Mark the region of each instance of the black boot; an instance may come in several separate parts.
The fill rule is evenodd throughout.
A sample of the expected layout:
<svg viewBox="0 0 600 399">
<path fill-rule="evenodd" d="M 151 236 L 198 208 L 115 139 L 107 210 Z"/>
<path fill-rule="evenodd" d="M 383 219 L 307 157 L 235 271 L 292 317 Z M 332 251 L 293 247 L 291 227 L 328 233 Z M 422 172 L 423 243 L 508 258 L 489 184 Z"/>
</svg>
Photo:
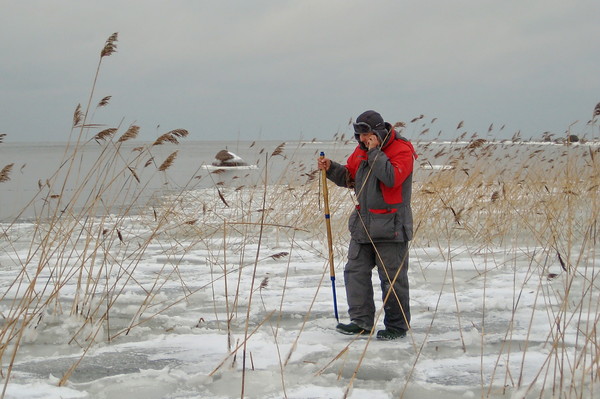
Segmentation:
<svg viewBox="0 0 600 399">
<path fill-rule="evenodd" d="M 336 327 L 336 330 L 341 333 L 347 335 L 353 335 L 362 334 L 366 335 L 370 334 L 371 331 L 363 328 L 352 322 L 348 324 L 339 323 Z"/>
<path fill-rule="evenodd" d="M 401 329 L 397 329 L 387 328 L 384 330 L 379 330 L 377 333 L 377 339 L 384 340 L 393 340 L 406 337 L 406 330 Z"/>
</svg>

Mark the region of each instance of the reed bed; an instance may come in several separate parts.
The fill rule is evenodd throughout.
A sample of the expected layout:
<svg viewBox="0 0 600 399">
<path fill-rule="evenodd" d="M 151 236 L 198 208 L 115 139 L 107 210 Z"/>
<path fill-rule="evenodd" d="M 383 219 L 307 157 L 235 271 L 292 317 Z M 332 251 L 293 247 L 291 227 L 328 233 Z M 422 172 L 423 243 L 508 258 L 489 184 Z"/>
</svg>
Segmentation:
<svg viewBox="0 0 600 399">
<path fill-rule="evenodd" d="M 244 398 L 247 379 L 252 378 L 251 354 L 245 345 L 258 330 L 269 330 L 279 355 L 282 393 L 293 368 L 291 356 L 309 321 L 325 317 L 312 309 L 316 299 L 328 286 L 323 280 L 328 271 L 319 180 L 314 168 L 316 158 L 299 160 L 294 154 L 308 143 L 282 143 L 272 148 L 256 149 L 259 180 L 245 185 L 243 172 L 199 168 L 189 172 L 188 183 L 149 194 L 149 181 L 157 176 L 169 184 L 169 172 L 177 166 L 177 148 L 189 134 L 184 128 L 164 133 L 151 143 L 136 143 L 139 126 L 104 128 L 90 121 L 97 71 L 87 107 L 76 107 L 71 137 L 59 169 L 45 182 L 24 209 L 34 210 L 35 219 L 27 224 L 20 218 L 1 225 L 3 267 L 15 277 L 0 293 L 0 356 L 5 393 L 15 363 L 24 347 L 60 325 L 68 334 L 52 338 L 79 356 L 61 377 L 58 385 L 65 385 L 93 346 L 134 338 L 143 327 L 172 333 L 174 327 L 164 327 L 161 316 L 177 312 L 201 293 L 212 292 L 209 305 L 214 311 L 214 328 L 228 336 L 228 357 L 214 367 L 213 375 L 240 355 L 243 361 L 240 396 Z M 409 333 L 410 355 L 398 398 L 405 395 L 421 362 L 436 356 L 431 342 L 453 329 L 459 333 L 458 349 L 479 352 L 481 376 L 479 386 L 482 397 L 590 397 L 599 391 L 600 363 L 597 328 L 600 311 L 597 254 L 598 193 L 600 189 L 600 152 L 597 143 L 541 146 L 521 141 L 516 133 L 512 141 L 498 142 L 462 134 L 453 142 L 440 143 L 422 116 L 396 126 L 412 139 L 420 156 L 415 165 L 413 196 L 415 237 L 411 245 L 411 275 L 418 333 Z M 291 258 L 314 253 L 324 261 L 323 273 L 296 332 L 289 353 L 281 350 L 279 333 L 294 304 L 288 291 Z M 352 342 L 340 351 L 315 363 L 315 376 L 335 371 L 351 390 L 363 359 L 374 349 L 368 343 Z M 345 222 L 354 205 L 353 195 L 346 189 L 329 187 L 336 265 L 341 276 L 348 239 Z M 514 280 L 512 292 L 504 304 L 486 302 L 486 292 L 491 292 L 500 277 Z M 354 147 L 353 139 L 335 134 L 327 157 L 342 160 Z M 480 307 L 463 309 L 462 286 L 480 286 Z M 210 275 L 207 285 L 194 285 L 189 279 L 189 261 L 201 266 L 193 272 Z M 534 353 L 544 356 L 534 376 L 526 375 L 524 365 Z M 98 66 L 116 51 L 116 33 L 105 42 Z M 442 312 L 451 313 L 456 320 L 452 327 L 435 323 Z M 472 259 L 472 267 L 465 271 L 453 268 L 457 257 Z M 427 303 L 419 298 L 420 287 L 428 287 L 438 298 Z M 87 146 L 102 146 L 98 159 L 83 159 Z M 148 257 L 160 256 L 160 265 L 148 279 Z M 10 178 L 12 164 L 0 171 L 0 183 Z M 508 317 L 498 322 L 494 313 L 508 306 Z M 530 319 L 529 326 L 516 326 L 516 314 Z M 103 97 L 96 106 L 108 106 L 110 97 Z M 541 334 L 547 338 L 542 343 L 529 340 Z M 266 264 L 279 270 L 264 274 Z M 351 367 L 346 363 L 351 356 L 358 357 Z M 495 364 L 483 364 L 491 355 Z M 210 324 L 201 317 L 197 324 Z"/>
<path fill-rule="evenodd" d="M 494 287 L 494 277 L 499 273 L 515 274 L 515 286 L 511 304 L 513 316 L 521 311 L 519 301 L 526 289 L 536 298 L 536 303 L 527 310 L 532 314 L 526 335 L 541 326 L 536 321 L 540 315 L 545 315 L 544 325 L 547 340 L 541 344 L 547 354 L 546 360 L 530 385 L 523 383 L 523 369 L 517 373 L 507 367 L 501 371 L 499 366 L 515 349 L 515 342 L 521 348 L 530 346 L 526 338 L 523 344 L 514 332 L 514 319 L 506 320 L 498 356 L 499 360 L 486 387 L 482 379 L 482 391 L 487 395 L 498 393 L 489 381 L 502 381 L 520 397 L 590 397 L 598 380 L 598 353 L 596 328 L 598 320 L 597 238 L 599 171 L 599 148 L 597 144 L 576 147 L 567 145 L 549 148 L 528 143 L 479 143 L 472 141 L 466 145 L 457 145 L 457 150 L 448 159 L 450 168 L 423 176 L 418 183 L 414 208 L 418 227 L 413 247 L 436 249 L 422 251 L 428 255 L 419 258 L 422 263 L 432 253 L 444 259 L 452 273 L 452 256 L 446 249 L 454 245 L 456 251 L 464 251 L 474 258 L 472 279 L 483 284 L 483 292 Z M 482 350 L 494 344 L 492 331 L 498 327 L 485 328 L 486 313 L 492 313 L 497 305 L 486 307 L 484 296 L 481 321 L 478 330 L 481 336 Z M 457 301 L 455 311 L 459 325 L 461 310 Z M 454 276 L 450 283 L 456 299 Z M 433 162 L 438 153 L 424 162 Z M 525 261 L 527 268 L 515 266 Z M 426 260 L 420 268 L 428 268 Z M 519 353 L 523 360 L 527 354 Z"/>
</svg>

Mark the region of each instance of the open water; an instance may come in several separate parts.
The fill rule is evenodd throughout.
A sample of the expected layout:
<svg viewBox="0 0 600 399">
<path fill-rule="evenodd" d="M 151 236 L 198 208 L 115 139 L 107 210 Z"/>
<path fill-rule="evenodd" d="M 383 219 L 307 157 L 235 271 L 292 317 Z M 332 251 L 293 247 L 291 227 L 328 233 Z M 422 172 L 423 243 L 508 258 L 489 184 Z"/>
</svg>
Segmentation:
<svg viewBox="0 0 600 399">
<path fill-rule="evenodd" d="M 144 160 L 134 165 L 135 148 L 144 145 L 149 147 L 149 143 L 124 142 L 112 166 L 113 170 L 122 170 L 124 165 L 133 165 L 144 187 L 136 201 L 142 206 L 151 197 L 179 191 L 183 188 L 201 188 L 213 185 L 253 185 L 266 183 L 301 184 L 310 172 L 314 171 L 315 160 L 322 150 L 329 158 L 343 162 L 356 146 L 355 140 L 335 141 L 289 142 L 275 141 L 186 141 L 176 145 L 171 144 L 152 147 L 151 152 L 154 166 L 144 167 Z M 5 143 L 0 143 L 0 169 L 9 164 L 14 164 L 9 180 L 0 184 L 0 222 L 37 217 L 36 213 L 41 207 L 40 201 L 44 201 L 40 188 L 59 171 L 54 179 L 53 190 L 68 194 L 84 184 L 88 171 L 97 168 L 107 167 L 108 160 L 95 165 L 109 144 L 88 143 L 80 149 L 75 157 L 75 167 L 70 170 L 64 154 L 72 154 L 72 148 L 67 150 L 67 143 Z M 486 160 L 479 168 L 492 173 L 502 170 L 509 172 L 522 167 L 523 163 L 537 160 L 548 167 L 561 167 L 570 159 L 581 163 L 592 152 L 597 153 L 598 143 L 569 146 L 544 143 L 527 143 L 497 142 L 487 147 L 485 156 Z M 463 151 L 471 143 L 463 142 L 413 142 L 419 157 L 416 163 L 414 180 L 418 183 L 426 174 L 438 171 L 450 166 L 452 158 L 460 151 L 463 164 L 472 164 L 484 156 L 480 147 L 469 151 Z M 244 159 L 251 167 L 247 169 L 230 169 L 217 173 L 207 167 L 215 161 L 215 155 L 224 148 Z M 165 172 L 157 172 L 157 168 L 174 150 L 179 152 L 172 167 Z M 111 198 L 120 193 L 106 193 Z M 61 183 L 68 180 L 63 192 Z M 118 184 L 112 190 L 123 189 Z M 280 154 L 272 156 L 279 149 Z M 65 179 L 66 172 L 71 175 Z"/>
<path fill-rule="evenodd" d="M 156 165 L 145 167 L 143 162 L 135 168 L 144 187 L 142 197 L 136 200 L 142 204 L 151 196 L 180 190 L 187 187 L 200 188 L 205 187 L 233 179 L 236 185 L 264 184 L 265 174 L 269 183 L 280 182 L 294 182 L 302 174 L 315 165 L 315 160 L 319 151 L 326 151 L 330 157 L 346 155 L 352 150 L 354 144 L 345 146 L 339 143 L 329 142 L 293 142 L 284 144 L 281 154 L 272 156 L 273 152 L 284 143 L 272 141 L 250 142 L 235 141 L 229 142 L 190 141 L 175 145 L 171 144 L 152 147 L 151 151 Z M 14 164 L 9 181 L 0 184 L 0 221 L 8 221 L 17 217 L 26 219 L 35 216 L 36 210 L 41 206 L 30 205 L 24 213 L 20 213 L 30 201 L 40 192 L 40 188 L 60 170 L 59 175 L 54 180 L 53 189 L 57 191 L 62 188 L 62 181 L 69 180 L 64 192 L 68 193 L 82 185 L 86 178 L 88 171 L 94 168 L 104 167 L 110 162 L 104 161 L 99 165 L 94 164 L 103 154 L 105 146 L 90 142 L 77 152 L 75 159 L 75 167 L 71 168 L 69 178 L 65 179 L 70 161 L 64 161 L 67 143 L 1 143 L 0 148 L 0 169 L 9 164 Z M 216 161 L 215 156 L 223 148 L 243 158 L 250 167 L 229 169 L 222 173 L 213 173 L 215 168 L 206 168 Z M 121 148 L 122 158 L 118 157 L 112 168 L 120 171 L 126 163 L 133 164 L 131 158 L 140 143 L 125 143 Z M 165 172 L 157 172 L 157 168 L 173 151 L 178 151 L 175 163 Z M 70 148 L 66 154 L 73 154 Z"/>
</svg>

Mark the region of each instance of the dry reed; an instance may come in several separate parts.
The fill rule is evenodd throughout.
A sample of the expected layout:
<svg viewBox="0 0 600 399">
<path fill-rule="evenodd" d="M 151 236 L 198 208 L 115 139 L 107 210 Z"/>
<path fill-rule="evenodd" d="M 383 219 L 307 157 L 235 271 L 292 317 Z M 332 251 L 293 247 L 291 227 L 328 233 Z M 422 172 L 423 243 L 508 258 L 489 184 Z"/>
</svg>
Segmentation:
<svg viewBox="0 0 600 399">
<path fill-rule="evenodd" d="M 187 137 L 189 133 L 184 129 L 175 129 L 164 134 L 159 137 L 151 146 L 161 145 L 167 142 L 175 144 L 179 144 L 178 138 Z"/>
<path fill-rule="evenodd" d="M 140 128 L 140 127 L 136 125 L 131 125 L 127 130 L 117 141 L 117 143 L 119 143 L 131 140 L 136 138 L 139 132 Z"/>
<path fill-rule="evenodd" d="M 81 108 L 81 104 L 78 104 L 74 112 L 73 117 L 73 125 L 72 125 L 74 128 L 80 126 L 81 123 L 83 119 L 83 113 Z"/>
<path fill-rule="evenodd" d="M 117 47 L 116 43 L 118 40 L 118 33 L 113 33 L 107 40 L 101 52 L 101 58 L 106 57 L 111 55 L 115 52 Z"/>
<path fill-rule="evenodd" d="M 118 129 L 114 128 L 109 128 L 101 131 L 94 136 L 94 139 L 98 141 L 103 141 L 109 139 L 116 133 Z"/>
<path fill-rule="evenodd" d="M 524 145 L 489 143 L 476 138 L 467 143 L 451 146 L 443 152 L 438 146 L 426 143 L 416 143 L 424 165 L 454 164 L 452 169 L 416 170 L 414 209 L 417 227 L 413 247 L 440 246 L 440 256 L 450 261 L 438 298 L 451 286 L 461 334 L 465 327 L 456 285 L 449 248 L 472 242 L 476 248 L 504 248 L 508 251 L 519 250 L 511 241 L 516 238 L 521 244 L 536 243 L 545 251 L 556 254 L 562 273 L 532 269 L 531 273 L 541 273 L 554 281 L 564 278 L 574 279 L 585 272 L 573 257 L 574 251 L 560 242 L 545 243 L 548 232 L 557 237 L 569 237 L 557 228 L 572 225 L 571 235 L 591 230 L 583 221 L 589 214 L 582 205 L 592 200 L 598 189 L 598 180 L 573 162 L 573 157 L 547 159 L 540 165 L 541 152 L 529 151 Z M 316 204 L 314 171 L 297 170 L 298 175 L 305 177 L 305 181 L 268 187 L 268 197 L 273 201 L 268 207 L 252 198 L 260 194 L 264 198 L 264 188 L 244 186 L 215 185 L 215 199 L 211 202 L 192 197 L 194 192 L 176 194 L 181 200 L 165 198 L 162 206 L 154 210 L 151 219 L 157 224 L 149 237 L 160 234 L 162 243 L 191 241 L 181 250 L 183 255 L 198 245 L 205 245 L 215 259 L 231 253 L 231 245 L 239 251 L 260 238 L 259 232 L 250 222 L 258 214 L 261 218 L 257 225 L 265 227 L 277 223 L 279 231 L 285 231 L 284 225 L 296 228 L 301 227 L 316 235 L 322 234 Z M 336 258 L 343 259 L 346 213 L 351 210 L 351 201 L 346 190 L 332 188 L 331 204 L 337 211 L 334 227 Z M 241 301 L 239 285 L 242 278 L 242 268 L 227 269 L 223 278 L 239 271 L 238 288 L 233 295 L 227 314 L 228 326 L 238 317 L 236 309 L 241 305 L 251 307 L 251 303 Z M 133 245 L 130 232 L 118 225 L 113 229 L 102 226 L 101 235 L 105 241 L 112 235 L 121 247 Z M 412 361 L 411 375 L 429 350 L 425 342 L 412 341 L 416 354 Z M 256 288 L 261 294 L 261 302 L 265 312 L 270 310 L 262 298 L 263 291 L 272 289 L 273 279 L 261 276 Z M 516 157 L 524 162 L 508 171 L 486 168 L 487 165 L 501 163 L 493 157 L 498 157 L 506 164 L 514 164 Z M 345 361 L 338 353 L 316 365 L 321 373 L 327 368 Z M 144 313 L 162 284 L 162 277 L 157 277 L 156 287 L 148 291 L 148 304 L 140 305 L 138 316 Z M 224 234 L 222 241 L 224 248 L 220 255 L 209 249 L 216 234 Z M 479 270 L 485 288 L 488 274 L 503 265 L 492 263 Z M 101 308 L 91 307 L 80 300 L 81 306 L 77 312 L 99 316 Z M 286 357 L 281 357 L 281 380 L 285 387 L 285 371 L 289 366 L 293 348 Z M 268 259 L 279 261 L 288 255 L 288 251 L 279 251 L 262 259 L 255 259 L 255 265 Z M 584 164 L 597 168 L 595 152 L 586 150 L 587 157 L 581 159 Z M 575 214 L 559 210 L 559 201 L 567 198 Z M 228 221 L 227 232 L 210 220 L 216 216 Z M 152 320 L 134 316 L 128 330 Z M 513 347 L 506 345 L 498 355 L 519 356 Z M 501 380 L 509 375 L 498 366 L 494 370 L 494 380 Z M 481 391 L 492 390 L 492 385 L 482 373 Z M 158 276 L 176 276 L 178 268 L 174 261 L 172 271 L 163 270 Z M 428 336 L 435 334 L 436 322 L 434 317 L 427 332 Z M 81 298 L 97 295 L 106 296 L 93 288 Z M 523 389 L 525 380 L 511 384 L 512 389 Z M 342 351 L 346 355 L 355 351 L 356 343 Z M 567 393 L 573 383 L 566 380 L 562 390 Z M 488 305 L 484 303 L 482 320 L 487 320 Z M 577 327 L 593 338 L 589 329 L 582 324 Z M 117 329 L 111 336 L 114 340 L 125 331 Z M 373 349 L 362 345 L 360 351 L 364 355 Z M 279 346 L 276 330 L 271 326 L 275 343 Z M 512 333 L 510 324 L 504 333 L 508 339 Z M 241 255 L 239 264 L 252 264 Z M 126 274 L 135 274 L 136 261 Z M 170 304 L 164 304 L 159 312 L 169 311 Z M 147 242 L 139 242 L 145 249 L 153 240 L 149 238 Z M 287 167 L 291 170 L 299 167 L 291 161 Z M 577 183 L 563 177 L 578 176 Z M 284 152 L 281 145 L 276 148 L 279 156 Z M 209 174 L 224 178 L 225 172 Z M 120 290 L 110 294 L 118 300 Z M 551 342 L 560 342 L 563 338 L 555 336 Z M 559 360 L 562 353 L 557 351 L 553 358 Z M 360 362 L 352 374 L 360 373 Z M 592 216 L 597 215 L 597 206 L 593 206 Z M 497 148 L 507 148 L 505 156 Z M 422 271 L 424 276 L 430 276 L 425 267 Z M 181 287 L 188 286 L 182 276 Z M 285 312 L 285 305 L 282 301 L 280 312 Z M 299 339 L 304 330 L 303 326 L 298 332 Z M 223 301 L 217 295 L 212 301 Z M 148 149 L 140 149 L 146 157 Z M 573 242 L 581 242 L 581 238 L 573 238 Z M 564 319 L 565 313 L 554 316 Z M 544 168 L 551 168 L 552 176 Z M 232 353 L 243 347 L 241 343 Z M 169 168 L 157 167 L 164 172 Z M 593 341 L 586 337 L 589 346 Z M 234 244 L 236 237 L 242 241 Z"/>
<path fill-rule="evenodd" d="M 177 156 L 178 152 L 179 151 L 173 151 L 175 152 L 171 153 L 159 167 L 158 170 L 162 172 L 163 172 L 170 168 L 173 164 Z"/>
<path fill-rule="evenodd" d="M 0 183 L 6 182 L 10 180 L 10 174 L 13 168 L 14 164 L 15 163 L 10 163 L 12 164 L 5 165 L 0 172 Z"/>
<path fill-rule="evenodd" d="M 282 155 L 284 151 L 285 143 L 286 142 L 282 143 L 275 148 L 271 155 L 271 157 L 277 156 L 278 155 Z"/>
<path fill-rule="evenodd" d="M 113 97 L 111 96 L 107 96 L 103 98 L 99 101 L 97 107 L 104 107 L 108 105 L 110 100 Z"/>
</svg>

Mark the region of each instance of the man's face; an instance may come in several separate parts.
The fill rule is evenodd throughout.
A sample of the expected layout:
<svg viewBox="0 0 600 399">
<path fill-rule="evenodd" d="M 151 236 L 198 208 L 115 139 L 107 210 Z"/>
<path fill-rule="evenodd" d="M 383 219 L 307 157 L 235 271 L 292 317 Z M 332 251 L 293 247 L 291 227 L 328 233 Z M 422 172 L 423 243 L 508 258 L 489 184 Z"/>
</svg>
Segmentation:
<svg viewBox="0 0 600 399">
<path fill-rule="evenodd" d="M 369 137 L 370 137 L 374 135 L 374 133 L 373 132 L 369 132 L 367 133 L 360 133 L 359 136 L 359 140 L 366 146 L 368 146 L 367 141 L 368 143 Z"/>
</svg>

